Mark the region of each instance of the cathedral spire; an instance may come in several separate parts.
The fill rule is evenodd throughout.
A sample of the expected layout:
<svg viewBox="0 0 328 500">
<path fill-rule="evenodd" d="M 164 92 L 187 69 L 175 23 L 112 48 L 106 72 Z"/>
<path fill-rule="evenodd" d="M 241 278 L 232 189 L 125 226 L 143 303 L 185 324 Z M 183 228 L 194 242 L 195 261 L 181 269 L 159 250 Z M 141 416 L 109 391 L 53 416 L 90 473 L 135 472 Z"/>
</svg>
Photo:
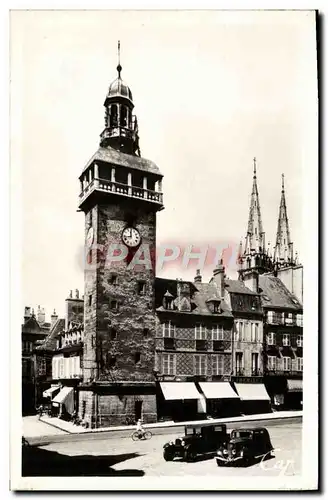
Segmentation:
<svg viewBox="0 0 328 500">
<path fill-rule="evenodd" d="M 245 249 L 245 253 L 251 253 L 251 251 L 260 252 L 265 252 L 265 234 L 263 230 L 258 189 L 257 184 L 256 157 L 253 160 L 253 183 L 251 197 L 247 232 L 246 239 Z"/>
<path fill-rule="evenodd" d="M 276 241 L 274 252 L 274 260 L 283 265 L 293 264 L 293 244 L 290 237 L 289 223 L 287 213 L 285 193 L 284 174 L 282 174 L 282 187 L 277 230 Z"/>
</svg>

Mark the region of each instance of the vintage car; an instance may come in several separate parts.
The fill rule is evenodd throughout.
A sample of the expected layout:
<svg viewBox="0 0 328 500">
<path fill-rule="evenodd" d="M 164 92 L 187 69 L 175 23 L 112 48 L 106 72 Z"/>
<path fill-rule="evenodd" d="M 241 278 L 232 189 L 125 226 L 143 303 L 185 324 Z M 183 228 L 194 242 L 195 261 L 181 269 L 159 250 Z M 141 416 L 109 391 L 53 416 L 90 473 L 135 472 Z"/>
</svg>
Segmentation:
<svg viewBox="0 0 328 500">
<path fill-rule="evenodd" d="M 212 425 L 197 424 L 185 426 L 185 432 L 183 437 L 179 437 L 174 441 L 170 441 L 164 445 L 163 456 L 166 461 L 171 461 L 176 457 L 182 458 L 186 461 L 194 461 L 198 455 L 213 453 L 224 443 L 229 440 L 229 434 L 228 436 L 225 424 Z"/>
<path fill-rule="evenodd" d="M 218 448 L 216 457 L 215 458 L 218 466 L 231 465 L 246 465 L 250 464 L 252 460 L 260 458 L 269 458 L 272 453 L 273 449 L 268 431 L 264 428 L 247 428 L 243 429 L 234 429 L 231 433 L 229 442 Z"/>
</svg>

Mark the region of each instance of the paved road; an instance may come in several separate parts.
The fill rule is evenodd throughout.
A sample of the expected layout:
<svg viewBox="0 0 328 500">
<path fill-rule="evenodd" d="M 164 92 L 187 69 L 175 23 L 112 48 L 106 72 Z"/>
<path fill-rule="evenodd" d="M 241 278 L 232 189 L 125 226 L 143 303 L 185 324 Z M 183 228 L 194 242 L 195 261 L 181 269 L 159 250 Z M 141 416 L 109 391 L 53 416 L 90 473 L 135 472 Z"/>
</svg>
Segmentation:
<svg viewBox="0 0 328 500">
<path fill-rule="evenodd" d="M 171 476 L 193 475 L 208 476 L 229 476 L 250 475 L 277 476 L 278 474 L 293 475 L 301 473 L 301 459 L 302 455 L 301 438 L 302 423 L 298 421 L 278 422 L 270 422 L 266 424 L 271 436 L 272 443 L 275 448 L 275 458 L 243 468 L 219 468 L 213 458 L 198 461 L 194 463 L 186 463 L 176 459 L 172 462 L 165 462 L 162 456 L 162 447 L 165 442 L 175 438 L 181 434 L 178 430 L 167 429 L 167 435 L 155 434 L 151 440 L 134 442 L 127 436 L 112 435 L 110 439 L 98 434 L 96 439 L 92 436 L 87 440 L 84 435 L 82 440 L 76 441 L 54 442 L 50 444 L 36 448 L 41 455 L 40 460 L 45 463 L 44 459 L 55 457 L 57 465 L 61 462 L 61 467 L 54 473 L 44 472 L 44 475 L 98 475 Z M 248 425 L 244 424 L 239 427 L 245 427 Z M 75 473 L 71 472 L 75 467 Z"/>
</svg>

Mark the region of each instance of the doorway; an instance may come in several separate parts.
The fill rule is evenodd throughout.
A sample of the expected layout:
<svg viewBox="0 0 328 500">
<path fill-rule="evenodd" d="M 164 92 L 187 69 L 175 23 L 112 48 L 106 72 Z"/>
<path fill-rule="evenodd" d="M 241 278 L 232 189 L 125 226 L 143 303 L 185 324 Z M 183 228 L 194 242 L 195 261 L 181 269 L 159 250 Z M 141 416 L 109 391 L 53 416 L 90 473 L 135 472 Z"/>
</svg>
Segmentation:
<svg viewBox="0 0 328 500">
<path fill-rule="evenodd" d="M 142 401 L 136 401 L 135 404 L 135 417 L 136 421 L 142 418 Z"/>
</svg>

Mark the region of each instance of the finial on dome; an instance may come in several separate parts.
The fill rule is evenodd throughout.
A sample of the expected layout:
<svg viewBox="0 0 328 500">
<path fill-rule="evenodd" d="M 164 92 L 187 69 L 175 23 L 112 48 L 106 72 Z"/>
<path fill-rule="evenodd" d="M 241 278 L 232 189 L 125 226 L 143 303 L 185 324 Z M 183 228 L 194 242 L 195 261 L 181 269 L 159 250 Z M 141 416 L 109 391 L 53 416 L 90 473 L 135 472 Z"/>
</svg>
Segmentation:
<svg viewBox="0 0 328 500">
<path fill-rule="evenodd" d="M 120 41 L 118 41 L 118 64 L 117 68 L 118 74 L 118 78 L 121 78 L 121 75 L 122 67 L 120 63 Z"/>
<path fill-rule="evenodd" d="M 256 157 L 253 158 L 254 168 L 254 178 L 256 178 Z"/>
<path fill-rule="evenodd" d="M 282 174 L 282 191 L 284 191 L 284 174 Z"/>
</svg>

